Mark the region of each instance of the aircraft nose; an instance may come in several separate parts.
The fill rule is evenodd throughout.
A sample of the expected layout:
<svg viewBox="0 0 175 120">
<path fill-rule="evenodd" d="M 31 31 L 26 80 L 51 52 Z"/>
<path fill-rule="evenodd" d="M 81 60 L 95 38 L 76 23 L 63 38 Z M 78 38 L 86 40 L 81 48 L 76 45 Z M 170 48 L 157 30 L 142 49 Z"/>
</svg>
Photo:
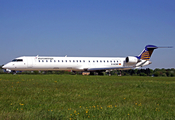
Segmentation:
<svg viewBox="0 0 175 120">
<path fill-rule="evenodd" d="M 4 69 L 8 69 L 10 67 L 8 66 L 10 65 L 6 64 L 1 67 Z"/>
<path fill-rule="evenodd" d="M 5 69 L 6 67 L 7 66 L 3 65 L 2 68 Z"/>
<path fill-rule="evenodd" d="M 13 65 L 10 61 L 10 63 L 8 63 L 1 67 L 4 69 L 10 69 L 14 68 L 14 63 Z"/>
</svg>

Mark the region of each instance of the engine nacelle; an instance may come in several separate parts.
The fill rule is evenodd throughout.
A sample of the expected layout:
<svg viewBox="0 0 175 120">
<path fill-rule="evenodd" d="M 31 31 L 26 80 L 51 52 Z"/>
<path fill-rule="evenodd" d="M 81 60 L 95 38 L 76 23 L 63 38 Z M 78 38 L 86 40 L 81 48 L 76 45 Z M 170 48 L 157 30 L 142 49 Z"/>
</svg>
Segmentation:
<svg viewBox="0 0 175 120">
<path fill-rule="evenodd" d="M 126 56 L 125 62 L 129 65 L 133 65 L 139 62 L 139 59 L 136 57 L 132 56 L 128 56 L 127 58 Z"/>
<path fill-rule="evenodd" d="M 12 71 L 9 69 L 5 69 L 6 72 L 10 73 Z"/>
</svg>

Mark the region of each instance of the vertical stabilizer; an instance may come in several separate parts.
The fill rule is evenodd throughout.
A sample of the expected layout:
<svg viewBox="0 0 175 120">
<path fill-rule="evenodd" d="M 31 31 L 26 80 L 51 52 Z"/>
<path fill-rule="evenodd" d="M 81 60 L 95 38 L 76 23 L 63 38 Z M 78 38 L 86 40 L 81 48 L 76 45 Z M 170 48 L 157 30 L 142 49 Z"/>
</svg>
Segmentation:
<svg viewBox="0 0 175 120">
<path fill-rule="evenodd" d="M 152 45 L 147 45 L 144 50 L 143 50 L 139 56 L 135 56 L 139 59 L 146 60 L 150 60 L 150 58 L 155 48 L 156 49 L 159 47 Z"/>
</svg>

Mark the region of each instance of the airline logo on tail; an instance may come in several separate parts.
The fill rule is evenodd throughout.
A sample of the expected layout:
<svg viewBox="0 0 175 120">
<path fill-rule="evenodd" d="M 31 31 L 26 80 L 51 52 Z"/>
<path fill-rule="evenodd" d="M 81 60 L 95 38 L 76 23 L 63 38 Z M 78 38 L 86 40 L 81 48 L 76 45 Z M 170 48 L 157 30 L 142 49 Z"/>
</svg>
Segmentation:
<svg viewBox="0 0 175 120">
<path fill-rule="evenodd" d="M 147 45 L 144 50 L 143 50 L 139 56 L 136 57 L 139 59 L 146 60 L 150 60 L 150 58 L 155 48 L 156 49 L 159 47 L 152 45 Z"/>
</svg>

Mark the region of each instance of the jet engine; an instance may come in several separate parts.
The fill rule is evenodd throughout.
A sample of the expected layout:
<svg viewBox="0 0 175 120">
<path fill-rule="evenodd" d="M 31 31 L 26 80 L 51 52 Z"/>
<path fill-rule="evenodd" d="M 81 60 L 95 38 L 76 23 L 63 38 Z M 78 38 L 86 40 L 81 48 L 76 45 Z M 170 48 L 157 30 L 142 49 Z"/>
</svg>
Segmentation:
<svg viewBox="0 0 175 120">
<path fill-rule="evenodd" d="M 9 69 L 5 69 L 6 72 L 10 73 L 12 71 Z"/>
<path fill-rule="evenodd" d="M 125 61 L 127 65 L 133 65 L 139 62 L 140 61 L 137 57 L 131 56 L 127 56 L 129 57 L 126 57 Z"/>
</svg>

